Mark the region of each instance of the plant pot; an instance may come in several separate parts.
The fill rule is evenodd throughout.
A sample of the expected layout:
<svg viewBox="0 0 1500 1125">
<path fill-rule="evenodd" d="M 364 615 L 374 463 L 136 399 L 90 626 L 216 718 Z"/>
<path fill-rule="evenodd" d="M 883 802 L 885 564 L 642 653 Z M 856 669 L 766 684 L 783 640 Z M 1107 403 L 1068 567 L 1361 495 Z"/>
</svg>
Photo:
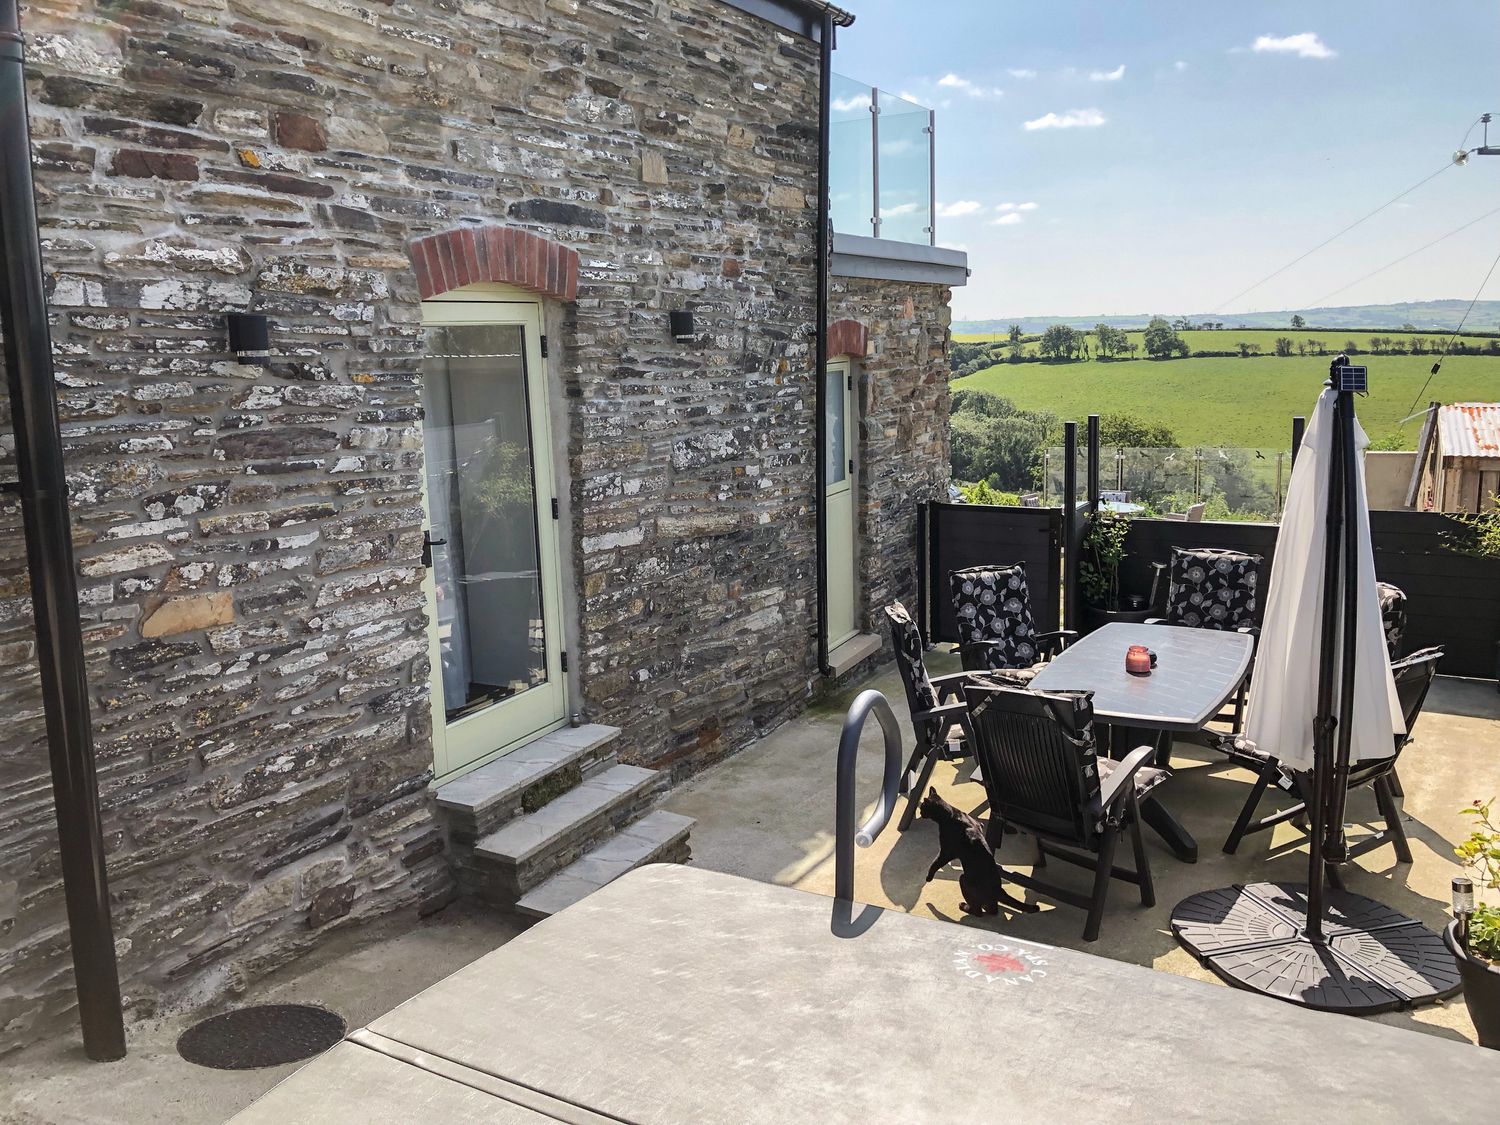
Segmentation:
<svg viewBox="0 0 1500 1125">
<path fill-rule="evenodd" d="M 1457 962 L 1463 984 L 1464 999 L 1475 1027 L 1479 1045 L 1500 1051 L 1500 964 L 1492 963 L 1471 953 L 1459 940 L 1456 921 L 1449 923 L 1443 932 L 1443 940 Z"/>
<path fill-rule="evenodd" d="M 1082 610 L 1081 630 L 1083 634 L 1091 633 L 1106 624 L 1114 622 L 1141 623 L 1154 614 L 1151 609 L 1131 610 L 1106 610 L 1100 607 L 1085 605 Z"/>
</svg>

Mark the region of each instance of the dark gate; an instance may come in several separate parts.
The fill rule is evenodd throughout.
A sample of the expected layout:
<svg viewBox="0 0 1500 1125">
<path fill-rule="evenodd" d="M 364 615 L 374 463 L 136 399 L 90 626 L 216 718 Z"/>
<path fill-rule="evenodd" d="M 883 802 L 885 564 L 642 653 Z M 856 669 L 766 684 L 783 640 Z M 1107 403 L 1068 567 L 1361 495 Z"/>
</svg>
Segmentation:
<svg viewBox="0 0 1500 1125">
<path fill-rule="evenodd" d="M 1058 628 L 1060 600 L 1060 565 L 1064 523 L 1062 509 L 960 504 L 933 501 L 925 505 L 925 533 L 924 572 L 919 583 L 919 622 L 928 641 L 958 643 L 959 637 L 949 591 L 948 575 L 951 571 L 974 566 L 1025 563 L 1032 609 L 1037 627 L 1045 632 Z"/>
</svg>

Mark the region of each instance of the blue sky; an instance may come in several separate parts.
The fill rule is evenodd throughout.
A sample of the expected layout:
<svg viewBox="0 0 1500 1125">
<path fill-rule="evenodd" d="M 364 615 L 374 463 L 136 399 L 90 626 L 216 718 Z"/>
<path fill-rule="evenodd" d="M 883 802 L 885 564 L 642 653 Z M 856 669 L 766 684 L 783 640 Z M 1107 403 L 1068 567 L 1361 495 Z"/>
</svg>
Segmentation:
<svg viewBox="0 0 1500 1125">
<path fill-rule="evenodd" d="M 1478 157 L 1443 174 L 1350 234 L 1230 305 L 1235 294 L 1445 164 L 1481 111 L 1500 111 L 1496 87 L 1500 8 L 1493 0 L 1232 3 L 1124 0 L 1097 3 L 978 0 L 847 0 L 858 22 L 840 34 L 834 69 L 937 109 L 939 242 L 968 250 L 973 277 L 953 298 L 956 317 L 1063 314 L 1238 311 L 1471 296 L 1500 247 L 1500 213 L 1339 294 L 1333 291 L 1500 205 L 1500 157 Z M 1500 270 L 1484 296 L 1500 297 Z M 1500 146 L 1500 117 L 1491 141 Z"/>
</svg>

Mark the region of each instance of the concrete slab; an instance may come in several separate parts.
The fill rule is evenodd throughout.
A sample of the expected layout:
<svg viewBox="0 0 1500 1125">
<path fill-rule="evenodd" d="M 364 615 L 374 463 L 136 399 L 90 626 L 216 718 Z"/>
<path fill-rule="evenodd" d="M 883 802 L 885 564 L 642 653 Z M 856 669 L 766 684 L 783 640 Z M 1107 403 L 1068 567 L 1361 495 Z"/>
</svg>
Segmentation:
<svg viewBox="0 0 1500 1125">
<path fill-rule="evenodd" d="M 483 1080 L 492 1078 L 613 1119 L 677 1125 L 724 1121 L 757 1125 L 810 1121 L 1172 1121 L 1261 1122 L 1271 1120 L 1426 1122 L 1451 1121 L 1453 1090 L 1480 1106 L 1500 1099 L 1500 1054 L 1361 1021 L 1311 1011 L 1104 958 L 875 908 L 845 914 L 828 898 L 676 865 L 657 865 L 634 871 L 372 1023 L 358 1038 L 426 1068 L 429 1057 Z M 320 1089 L 338 1070 L 337 1059 L 313 1063 L 284 1088 Z M 241 1118 L 247 1124 L 282 1125 L 286 1119 L 255 1108 Z M 412 1102 L 412 1122 L 441 1120 Z M 496 1020 L 505 1012 L 526 1012 L 524 1022 Z M 964 1048 L 982 1053 L 964 1066 Z"/>
<path fill-rule="evenodd" d="M 1171 908 L 1190 893 L 1237 883 L 1306 880 L 1306 854 L 1301 835 L 1290 823 L 1250 838 L 1233 857 L 1219 850 L 1255 778 L 1204 747 L 1178 742 L 1173 759 L 1175 774 L 1161 789 L 1162 800 L 1200 841 L 1202 858 L 1194 865 L 1178 862 L 1153 833 L 1146 838 L 1156 884 L 1157 907 L 1142 909 L 1128 884 L 1115 886 L 1098 941 L 1084 946 L 1082 912 L 1027 895 L 1043 906 L 1038 914 L 975 920 L 959 913 L 958 867 L 943 870 L 930 884 L 922 881 L 937 851 L 936 828 L 919 818 L 904 835 L 892 824 L 871 849 L 856 851 L 856 896 L 863 902 L 1101 955 L 1224 986 L 1177 944 L 1169 929 Z M 843 713 L 858 691 L 873 685 L 887 695 L 910 738 L 900 680 L 889 667 L 678 788 L 663 806 L 694 818 L 694 865 L 832 895 L 834 766 Z M 1365 894 L 1438 928 L 1446 922 L 1449 882 L 1458 869 L 1451 848 L 1469 832 L 1460 808 L 1500 791 L 1500 697 L 1493 682 L 1438 678 L 1401 765 L 1405 821 L 1416 863 L 1398 865 L 1389 847 L 1361 858 L 1346 875 L 1350 890 Z M 1370 1017 L 1378 1021 L 1472 1042 L 1474 1029 L 1460 997 L 1431 1007 Z M 967 763 L 939 764 L 932 781 L 945 797 L 966 809 L 983 809 L 984 796 Z M 882 768 L 878 725 L 866 729 L 859 769 L 859 793 L 873 804 Z M 1033 856 L 1029 840 L 1011 835 L 1002 844 L 1001 859 L 1006 866 L 1029 872 Z M 1357 832 L 1379 826 L 1372 794 L 1353 794 L 1349 810 Z M 1086 891 L 1088 874 L 1053 862 L 1046 872 L 1053 879 Z M 955 661 L 937 654 L 928 658 L 932 674 L 959 670 Z M 1272 795 L 1265 808 L 1282 807 Z"/>
<path fill-rule="evenodd" d="M 219 1008 L 131 1023 L 127 1029 L 128 1057 L 106 1065 L 87 1061 L 76 1035 L 60 1036 L 0 1060 L 0 1125 L 218 1125 L 299 1068 L 296 1064 L 256 1071 L 217 1071 L 189 1064 L 176 1055 L 175 1040 L 188 1026 Z M 334 936 L 320 951 L 254 986 L 232 1006 L 257 1002 L 306 1002 L 320 1004 L 342 1014 L 351 1028 L 361 1026 L 465 964 L 505 943 L 519 930 L 515 922 L 460 904 L 422 921 L 402 917 Z"/>
</svg>

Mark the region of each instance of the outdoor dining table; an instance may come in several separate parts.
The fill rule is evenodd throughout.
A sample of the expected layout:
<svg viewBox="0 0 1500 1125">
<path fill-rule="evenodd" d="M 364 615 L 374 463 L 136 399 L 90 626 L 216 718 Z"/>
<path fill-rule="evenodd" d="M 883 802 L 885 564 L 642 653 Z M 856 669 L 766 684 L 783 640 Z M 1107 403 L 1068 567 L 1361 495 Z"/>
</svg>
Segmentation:
<svg viewBox="0 0 1500 1125">
<path fill-rule="evenodd" d="M 669 1125 L 791 1125 L 804 1122 L 1110 1121 L 1114 1123 L 1311 1121 L 1414 1122 L 1452 1120 L 1456 1102 L 1479 1108 L 1500 1100 L 1500 1056 L 1469 1045 L 1382 1024 L 1308 1011 L 1220 986 L 1002 934 L 688 867 L 656 864 L 627 874 L 387 1013 L 284 1081 L 233 1120 L 238 1125 L 347 1122 L 380 1125 L 626 1121 Z M 1129 1034 L 1093 1034 L 1125 1025 Z"/>
<path fill-rule="evenodd" d="M 1252 636 L 1240 632 L 1138 623 L 1112 622 L 1085 636 L 1056 656 L 1031 682 L 1031 688 L 1042 691 L 1091 690 L 1095 718 L 1111 726 L 1111 751 L 1121 754 L 1142 743 L 1160 744 L 1162 737 L 1203 729 L 1237 691 L 1250 669 L 1254 644 Z M 1142 820 L 1162 836 L 1177 856 L 1187 862 L 1197 861 L 1197 842 L 1154 795 L 1141 804 Z M 1157 653 L 1157 663 L 1148 676 L 1126 672 L 1124 655 L 1131 645 L 1143 645 Z"/>
</svg>

